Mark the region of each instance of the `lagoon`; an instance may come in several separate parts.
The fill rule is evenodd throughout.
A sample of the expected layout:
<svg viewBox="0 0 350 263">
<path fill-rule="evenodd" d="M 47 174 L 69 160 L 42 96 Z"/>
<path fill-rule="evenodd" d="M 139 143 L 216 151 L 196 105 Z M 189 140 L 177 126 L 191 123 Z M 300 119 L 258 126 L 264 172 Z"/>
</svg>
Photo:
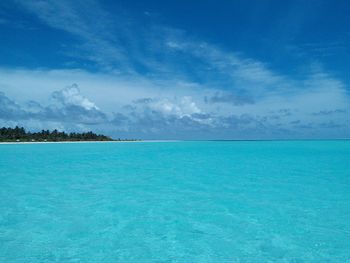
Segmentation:
<svg viewBox="0 0 350 263">
<path fill-rule="evenodd" d="M 0 262 L 209 262 L 348 262 L 350 258 L 350 141 L 341 140 L 337 141 L 204 141 L 200 142 L 74 143 L 0 145 Z"/>
</svg>

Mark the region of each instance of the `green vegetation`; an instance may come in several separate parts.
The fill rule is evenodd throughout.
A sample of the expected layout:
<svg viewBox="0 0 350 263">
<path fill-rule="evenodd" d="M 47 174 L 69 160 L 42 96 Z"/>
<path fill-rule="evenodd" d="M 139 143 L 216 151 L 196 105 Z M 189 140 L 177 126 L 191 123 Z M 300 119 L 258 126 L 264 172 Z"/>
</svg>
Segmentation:
<svg viewBox="0 0 350 263">
<path fill-rule="evenodd" d="M 93 133 L 94 132 L 74 133 L 70 133 L 60 132 L 56 129 L 52 131 L 47 130 L 43 130 L 40 132 L 28 132 L 22 127 L 16 127 L 14 128 L 8 128 L 4 127 L 0 129 L 0 142 L 25 142 L 36 141 L 40 142 L 51 141 L 57 142 L 62 141 L 116 141 L 111 138 L 107 136 Z M 116 140 L 120 141 L 121 139 Z"/>
</svg>

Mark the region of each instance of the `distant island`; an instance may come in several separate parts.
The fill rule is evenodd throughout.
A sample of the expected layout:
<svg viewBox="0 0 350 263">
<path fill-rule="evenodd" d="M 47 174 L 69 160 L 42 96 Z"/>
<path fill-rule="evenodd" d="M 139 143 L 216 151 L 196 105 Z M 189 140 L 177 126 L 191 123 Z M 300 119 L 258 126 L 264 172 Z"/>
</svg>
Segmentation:
<svg viewBox="0 0 350 263">
<path fill-rule="evenodd" d="M 17 126 L 14 128 L 7 127 L 0 128 L 0 142 L 52 142 L 75 141 L 137 141 L 134 139 L 118 139 L 116 140 L 104 135 L 92 133 L 91 131 L 87 132 L 80 133 L 70 132 L 72 133 L 61 132 L 56 129 L 52 131 L 48 130 L 43 130 L 39 132 L 28 132 L 22 127 Z"/>
</svg>

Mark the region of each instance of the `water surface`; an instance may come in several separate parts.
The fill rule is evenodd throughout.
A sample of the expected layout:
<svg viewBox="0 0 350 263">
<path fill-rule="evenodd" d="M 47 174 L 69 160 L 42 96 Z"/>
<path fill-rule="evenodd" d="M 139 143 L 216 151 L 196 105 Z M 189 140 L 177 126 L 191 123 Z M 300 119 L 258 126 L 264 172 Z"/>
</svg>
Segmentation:
<svg viewBox="0 0 350 263">
<path fill-rule="evenodd" d="M 350 141 L 309 141 L 237 142 L 165 142 L 143 143 L 99 143 L 0 145 L 0 262 L 102 262 L 106 263 L 113 262 L 350 262 Z"/>
</svg>

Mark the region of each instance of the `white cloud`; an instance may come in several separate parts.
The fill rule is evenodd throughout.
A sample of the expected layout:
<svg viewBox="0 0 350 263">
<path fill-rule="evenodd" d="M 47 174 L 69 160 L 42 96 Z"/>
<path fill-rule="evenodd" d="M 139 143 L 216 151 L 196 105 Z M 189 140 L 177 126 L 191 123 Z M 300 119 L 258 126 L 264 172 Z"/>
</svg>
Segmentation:
<svg viewBox="0 0 350 263">
<path fill-rule="evenodd" d="M 52 95 L 53 99 L 61 104 L 65 106 L 69 106 L 73 105 L 82 107 L 86 110 L 91 110 L 96 109 L 94 110 L 99 110 L 99 108 L 91 101 L 82 95 L 81 94 L 77 84 L 72 84 L 72 85 L 64 89 L 59 91 L 55 91 Z"/>
<path fill-rule="evenodd" d="M 159 99 L 151 102 L 148 106 L 153 110 L 159 111 L 163 114 L 168 115 L 175 115 L 179 117 L 189 116 L 192 114 L 201 112 L 194 101 L 193 101 L 191 97 L 185 96 L 186 97 L 182 97 L 178 102 L 177 100 L 174 102 L 166 98 Z"/>
</svg>

